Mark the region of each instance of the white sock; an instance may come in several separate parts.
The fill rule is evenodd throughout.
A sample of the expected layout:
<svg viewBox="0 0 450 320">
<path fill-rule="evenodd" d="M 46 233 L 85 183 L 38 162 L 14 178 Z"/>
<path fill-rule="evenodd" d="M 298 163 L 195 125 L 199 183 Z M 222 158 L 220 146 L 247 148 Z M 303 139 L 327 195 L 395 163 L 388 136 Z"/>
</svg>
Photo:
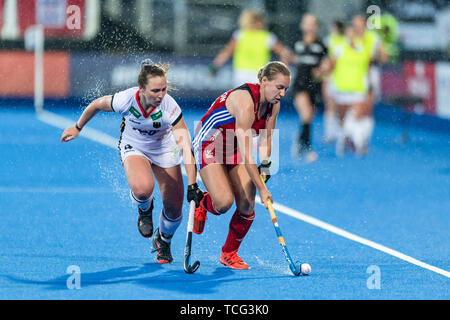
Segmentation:
<svg viewBox="0 0 450 320">
<path fill-rule="evenodd" d="M 133 202 L 137 204 L 139 208 L 143 211 L 146 211 L 150 208 L 153 197 L 153 195 L 149 197 L 149 198 L 145 200 L 141 200 L 137 198 L 131 190 L 130 191 L 130 197 Z"/>
<path fill-rule="evenodd" d="M 373 117 L 366 116 L 361 119 L 363 128 L 363 135 L 366 142 L 367 143 L 369 142 L 372 136 L 374 130 L 375 122 Z"/>
<path fill-rule="evenodd" d="M 354 133 L 353 137 L 353 141 L 355 145 L 355 147 L 357 151 L 361 151 L 366 147 L 369 142 L 369 141 L 372 136 L 373 130 L 375 126 L 375 122 L 373 118 L 374 117 L 370 117 L 366 116 L 360 119 L 356 123 L 353 133 Z"/>
<path fill-rule="evenodd" d="M 352 139 L 352 141 L 354 137 L 357 124 L 356 123 L 356 119 L 353 110 L 350 110 L 346 115 L 344 119 L 343 128 L 343 133 L 344 137 L 347 137 Z"/>
<path fill-rule="evenodd" d="M 372 135 L 374 128 L 374 121 L 373 117 L 370 117 L 366 116 L 357 121 L 356 120 L 355 126 L 353 130 L 353 141 L 355 145 L 357 152 L 362 151 L 367 145 Z"/>
<path fill-rule="evenodd" d="M 161 237 L 165 242 L 170 243 L 173 235 L 181 223 L 182 219 L 182 212 L 180 212 L 180 216 L 175 219 L 171 219 L 166 216 L 163 209 L 160 215 L 159 224 L 159 230 Z"/>
<path fill-rule="evenodd" d="M 324 133 L 325 139 L 332 140 L 337 138 L 339 133 L 339 119 L 337 115 L 333 113 L 325 113 L 324 118 L 324 124 L 325 128 L 324 129 Z"/>
<path fill-rule="evenodd" d="M 359 120 L 360 121 L 357 121 L 353 132 L 353 136 L 352 139 L 355 146 L 356 152 L 361 151 L 365 144 L 364 134 L 363 121 Z"/>
<path fill-rule="evenodd" d="M 337 129 L 336 146 L 336 147 L 335 151 L 338 156 L 343 156 L 345 152 L 344 141 L 345 137 L 344 134 L 344 130 L 343 125 L 340 125 L 340 123 Z"/>
</svg>

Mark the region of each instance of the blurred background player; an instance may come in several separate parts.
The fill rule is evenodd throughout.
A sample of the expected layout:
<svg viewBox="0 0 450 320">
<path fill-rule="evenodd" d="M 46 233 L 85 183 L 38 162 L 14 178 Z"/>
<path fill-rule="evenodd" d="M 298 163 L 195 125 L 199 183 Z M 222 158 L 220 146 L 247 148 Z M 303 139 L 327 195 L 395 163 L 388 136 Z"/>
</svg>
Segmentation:
<svg viewBox="0 0 450 320">
<path fill-rule="evenodd" d="M 262 202 L 267 206 L 267 199 L 272 201 L 272 196 L 260 178 L 261 173 L 267 180 L 270 176 L 269 171 L 270 163 L 269 158 L 272 151 L 272 136 L 280 106 L 280 101 L 285 95 L 290 83 L 290 72 L 287 66 L 280 62 L 271 62 L 260 69 L 258 74 L 259 84 L 247 83 L 226 92 L 216 99 L 214 103 L 202 118 L 194 136 L 193 145 L 196 160 L 199 166 L 199 172 L 207 191 L 195 213 L 194 232 L 198 234 L 202 234 L 208 211 L 216 215 L 226 214 L 236 200 L 236 209 L 230 221 L 228 235 L 221 253 L 220 262 L 233 269 L 249 269 L 248 265 L 238 256 L 237 252 L 243 239 L 252 225 L 255 215 L 254 207 L 257 189 Z M 261 160 L 258 168 L 252 153 L 253 135 L 260 135 L 259 154 Z"/>
<path fill-rule="evenodd" d="M 383 48 L 388 57 L 388 62 L 391 64 L 397 64 L 399 61 L 399 36 L 398 23 L 396 18 L 392 14 L 388 13 L 383 13 L 380 17 L 380 28 L 375 30 L 381 40 Z"/>
<path fill-rule="evenodd" d="M 177 103 L 167 92 L 168 87 L 166 79 L 167 67 L 160 65 L 156 65 L 145 59 L 138 78 L 139 87 L 133 87 L 110 96 L 106 96 L 96 99 L 88 105 L 74 126 L 68 127 L 63 133 L 61 139 L 64 142 L 75 139 L 87 123 L 100 111 L 120 113 L 123 117 L 119 142 L 120 156 L 130 189 L 130 196 L 137 205 L 139 214 L 138 223 L 138 230 L 143 237 L 148 238 L 153 235 L 153 223 L 152 219 L 154 182 L 154 176 L 158 184 L 162 199 L 163 207 L 159 221 L 159 225 L 152 239 L 152 243 L 159 263 L 170 263 L 173 259 L 170 250 L 170 242 L 182 219 L 182 208 L 184 189 L 180 164 L 183 157 L 188 178 L 188 202 L 194 200 L 198 206 L 203 195 L 196 182 L 197 173 L 194 159 L 191 151 L 190 136 L 182 116 L 181 110 Z"/>
<path fill-rule="evenodd" d="M 337 138 L 339 131 L 339 117 L 335 102 L 332 96 L 333 80 L 333 74 L 331 71 L 324 79 L 322 85 L 322 95 L 324 103 L 324 136 L 323 141 L 328 144 L 334 142 Z M 326 44 L 328 49 L 328 55 L 333 57 L 333 50 L 338 46 L 340 46 L 345 39 L 345 24 L 339 20 L 335 20 L 331 27 L 330 33 L 326 40 Z M 329 64 L 329 59 L 326 60 Z M 330 69 L 328 65 L 326 68 Z"/>
<path fill-rule="evenodd" d="M 357 154 L 365 154 L 370 131 L 370 125 L 374 125 L 361 120 L 365 115 L 367 111 L 368 79 L 368 73 L 370 61 L 370 56 L 364 43 L 357 38 L 354 26 L 350 25 L 346 27 L 345 33 L 346 37 L 344 41 L 333 49 L 330 66 L 333 68 L 333 75 L 332 82 L 333 86 L 332 95 L 338 109 L 340 117 L 340 128 L 336 144 L 336 153 L 341 156 L 345 151 L 346 142 L 351 142 L 356 150 Z"/>
<path fill-rule="evenodd" d="M 388 61 L 388 56 L 376 31 L 367 29 L 367 21 L 365 15 L 355 15 L 352 19 L 352 24 L 354 32 L 355 42 L 359 42 L 364 48 L 368 56 L 369 62 L 367 69 L 368 92 L 367 93 L 365 103 L 355 112 L 354 117 L 348 120 L 356 122 L 351 127 L 355 128 L 362 135 L 355 143 L 356 152 L 361 155 L 366 154 L 368 150 L 368 144 L 373 132 L 375 123 L 373 114 L 375 102 L 380 90 L 378 81 L 379 75 L 379 70 L 374 64 L 385 63 Z"/>
<path fill-rule="evenodd" d="M 261 11 L 248 9 L 243 11 L 239 18 L 239 29 L 234 32 L 232 37 L 223 49 L 217 55 L 210 66 L 210 74 L 215 75 L 220 68 L 232 57 L 233 73 L 233 86 L 236 87 L 246 82 L 254 83 L 258 82 L 257 75 L 260 67 L 265 65 L 271 60 L 272 52 L 278 55 L 283 62 L 289 54 L 289 50 L 279 41 L 276 35 L 266 29 L 266 21 Z"/>
<path fill-rule="evenodd" d="M 258 80 L 257 75 L 260 67 L 266 65 L 271 59 L 273 53 L 279 56 L 282 61 L 286 63 L 288 58 L 292 55 L 291 51 L 280 42 L 275 34 L 267 30 L 265 17 L 261 11 L 253 9 L 243 10 L 238 20 L 239 29 L 234 32 L 231 38 L 224 48 L 219 52 L 209 67 L 210 73 L 215 76 L 220 68 L 232 57 L 233 77 L 233 87 L 237 87 L 245 83 L 256 83 Z M 257 153 L 258 137 L 254 137 L 253 150 L 255 158 Z"/>
<path fill-rule="evenodd" d="M 321 78 L 324 74 L 325 69 L 321 65 L 322 60 L 327 56 L 327 48 L 318 36 L 318 31 L 319 23 L 316 17 L 311 14 L 306 14 L 302 17 L 300 28 L 302 32 L 301 39 L 295 43 L 294 54 L 290 56 L 289 62 L 295 64 L 297 70 L 293 86 L 294 94 L 294 105 L 299 116 L 300 126 L 300 131 L 297 140 L 294 144 L 294 155 L 300 157 L 305 156 L 307 162 L 313 162 L 317 160 L 318 156 L 316 152 L 312 150 L 312 123 L 321 91 Z"/>
</svg>

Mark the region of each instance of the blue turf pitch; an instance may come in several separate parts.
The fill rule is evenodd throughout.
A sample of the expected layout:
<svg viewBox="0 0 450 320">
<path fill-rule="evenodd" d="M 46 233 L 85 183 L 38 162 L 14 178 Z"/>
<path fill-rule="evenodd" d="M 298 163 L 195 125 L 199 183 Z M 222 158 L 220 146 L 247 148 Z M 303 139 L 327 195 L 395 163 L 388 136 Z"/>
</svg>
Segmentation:
<svg viewBox="0 0 450 320">
<path fill-rule="evenodd" d="M 31 109 L 13 107 L 1 109 L 0 146 L 1 152 L 0 191 L 0 299 L 271 299 L 450 299 L 450 278 L 278 212 L 279 223 L 292 256 L 312 265 L 312 274 L 306 277 L 294 277 L 290 272 L 279 245 L 268 213 L 261 204 L 256 206 L 256 219 L 240 250 L 240 256 L 252 266 L 250 271 L 232 271 L 219 264 L 220 247 L 224 244 L 232 211 L 222 217 L 209 216 L 203 236 L 194 235 L 192 257 L 201 261 L 200 269 L 193 276 L 183 272 L 183 254 L 186 225 L 186 218 L 174 237 L 172 251 L 175 259 L 172 265 L 158 265 L 150 247 L 150 241 L 142 238 L 136 228 L 137 209 L 129 201 L 128 189 L 117 150 L 82 137 L 70 143 L 59 143 L 62 130 L 38 120 Z M 351 154 L 339 159 L 335 156 L 333 147 L 321 144 L 322 120 L 319 115 L 314 124 L 314 144 L 319 154 L 319 161 L 310 165 L 292 157 L 290 151 L 292 138 L 297 131 L 297 119 L 295 114 L 283 111 L 279 117 L 280 145 L 279 172 L 272 177 L 268 185 L 276 202 L 441 269 L 450 270 L 450 133 L 410 129 L 410 140 L 405 144 L 399 143 L 400 127 L 392 124 L 377 123 L 369 155 L 361 160 Z M 100 113 L 89 125 L 114 137 L 119 137 L 120 116 Z M 67 269 L 75 265 L 81 272 L 81 289 L 69 290 L 66 283 L 70 276 Z M 369 289 L 367 283 L 372 274 L 367 272 L 370 266 L 376 266 L 380 272 L 380 289 Z M 53 112 L 73 120 L 79 116 L 81 109 L 54 108 Z M 193 121 L 201 118 L 198 111 L 183 113 L 189 128 L 193 130 Z M 156 190 L 155 222 L 161 209 L 160 195 Z"/>
</svg>

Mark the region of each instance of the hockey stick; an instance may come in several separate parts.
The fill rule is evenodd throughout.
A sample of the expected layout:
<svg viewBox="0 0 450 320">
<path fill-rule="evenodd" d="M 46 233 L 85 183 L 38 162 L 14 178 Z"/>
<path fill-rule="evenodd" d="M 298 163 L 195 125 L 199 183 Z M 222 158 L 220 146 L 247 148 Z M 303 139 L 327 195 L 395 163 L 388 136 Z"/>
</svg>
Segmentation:
<svg viewBox="0 0 450 320">
<path fill-rule="evenodd" d="M 290 255 L 287 247 L 281 232 L 281 230 L 278 224 L 276 216 L 273 209 L 271 200 L 267 201 L 268 210 L 270 214 L 272 222 L 276 232 L 278 240 L 282 248 L 282 250 L 289 265 L 290 269 L 295 276 L 299 276 L 301 273 L 301 264 L 298 260 L 294 265 L 294 263 Z M 262 180 L 265 186 L 265 184 L 264 179 L 261 177 Z"/>
<path fill-rule="evenodd" d="M 192 200 L 190 203 L 190 207 L 189 212 L 187 230 L 187 234 L 184 253 L 184 271 L 187 273 L 191 274 L 196 272 L 200 265 L 200 261 L 195 261 L 191 266 L 190 261 L 191 251 L 192 237 L 194 220 L 195 208 L 195 202 Z"/>
</svg>

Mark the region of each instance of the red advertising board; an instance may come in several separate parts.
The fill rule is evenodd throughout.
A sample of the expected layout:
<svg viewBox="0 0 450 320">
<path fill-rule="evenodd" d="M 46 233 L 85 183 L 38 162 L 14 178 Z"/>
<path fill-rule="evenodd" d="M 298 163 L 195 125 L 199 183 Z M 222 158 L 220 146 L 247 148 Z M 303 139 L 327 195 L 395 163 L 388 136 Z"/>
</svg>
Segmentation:
<svg viewBox="0 0 450 320">
<path fill-rule="evenodd" d="M 0 96 L 5 97 L 33 97 L 34 91 L 34 54 L 29 52 L 7 51 L 0 51 Z M 70 55 L 66 52 L 47 52 L 44 56 L 44 93 L 45 97 L 54 98 L 67 98 L 70 93 Z"/>
<path fill-rule="evenodd" d="M 406 94 L 406 84 L 403 72 L 402 65 L 398 66 L 383 66 L 381 72 L 380 83 L 382 99 L 387 100 L 395 96 L 402 96 Z"/>
<path fill-rule="evenodd" d="M 422 98 L 424 102 L 423 104 L 424 112 L 428 114 L 436 114 L 436 80 L 435 63 L 416 61 L 409 61 L 404 63 L 403 68 L 403 74 L 406 87 L 406 93 L 410 95 Z"/>
</svg>

